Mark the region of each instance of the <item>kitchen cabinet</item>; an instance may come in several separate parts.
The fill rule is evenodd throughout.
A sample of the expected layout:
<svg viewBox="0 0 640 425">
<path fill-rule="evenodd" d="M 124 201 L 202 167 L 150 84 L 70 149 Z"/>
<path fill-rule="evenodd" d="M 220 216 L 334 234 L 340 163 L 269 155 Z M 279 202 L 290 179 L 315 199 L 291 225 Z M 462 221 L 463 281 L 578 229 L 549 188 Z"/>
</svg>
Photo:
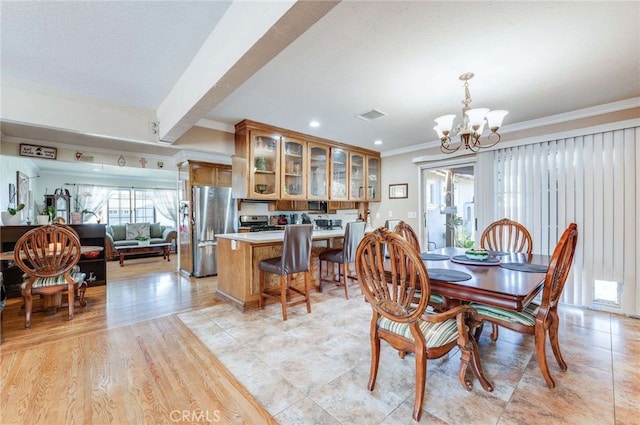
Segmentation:
<svg viewBox="0 0 640 425">
<path fill-rule="evenodd" d="M 379 156 L 367 155 L 366 158 L 367 163 L 366 170 L 366 178 L 367 186 L 366 197 L 366 201 L 381 201 L 381 194 L 380 185 L 381 161 Z"/>
<path fill-rule="evenodd" d="M 281 161 L 281 177 L 282 185 L 280 199 L 295 199 L 304 200 L 307 196 L 306 180 L 305 176 L 308 175 L 307 168 L 307 146 L 305 142 L 289 138 L 282 138 Z"/>
<path fill-rule="evenodd" d="M 329 199 L 329 185 L 327 184 L 329 172 L 329 146 L 312 143 L 308 143 L 308 177 L 308 187 L 307 198 L 311 200 L 325 200 Z"/>
<path fill-rule="evenodd" d="M 348 176 L 349 164 L 349 152 L 343 148 L 331 147 L 331 160 L 330 164 L 331 176 L 331 189 L 330 200 L 348 200 L 349 196 Z"/>
<path fill-rule="evenodd" d="M 380 157 L 379 153 L 316 137 L 248 120 L 245 120 L 235 125 L 235 154 L 232 158 L 232 185 L 234 198 L 271 201 L 284 200 L 310 201 L 315 200 L 342 202 L 363 202 L 380 200 Z"/>
<path fill-rule="evenodd" d="M 354 152 L 350 152 L 350 162 L 349 172 L 350 184 L 349 182 L 350 191 L 349 200 L 354 201 L 364 201 L 366 196 L 365 189 L 366 176 L 365 159 L 365 154 Z"/>
</svg>

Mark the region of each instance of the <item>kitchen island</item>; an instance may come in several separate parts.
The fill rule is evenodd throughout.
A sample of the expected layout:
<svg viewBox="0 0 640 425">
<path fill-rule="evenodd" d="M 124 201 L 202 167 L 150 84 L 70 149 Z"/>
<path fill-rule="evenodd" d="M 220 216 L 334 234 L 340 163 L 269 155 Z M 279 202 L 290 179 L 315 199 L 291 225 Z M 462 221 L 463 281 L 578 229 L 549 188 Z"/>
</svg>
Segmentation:
<svg viewBox="0 0 640 425">
<path fill-rule="evenodd" d="M 260 260 L 281 256 L 284 231 L 263 231 L 265 232 L 235 233 L 217 235 L 218 241 L 218 286 L 216 295 L 219 299 L 235 306 L 243 311 L 257 309 L 259 301 L 259 273 L 258 264 Z M 334 230 L 314 230 L 313 235 L 313 251 L 319 252 L 324 249 L 337 246 L 339 240 L 344 239 L 344 228 Z M 279 287 L 278 276 L 267 274 L 266 288 Z M 303 285 L 303 273 L 295 274 L 294 285 Z M 312 265 L 312 271 L 316 268 Z"/>
</svg>

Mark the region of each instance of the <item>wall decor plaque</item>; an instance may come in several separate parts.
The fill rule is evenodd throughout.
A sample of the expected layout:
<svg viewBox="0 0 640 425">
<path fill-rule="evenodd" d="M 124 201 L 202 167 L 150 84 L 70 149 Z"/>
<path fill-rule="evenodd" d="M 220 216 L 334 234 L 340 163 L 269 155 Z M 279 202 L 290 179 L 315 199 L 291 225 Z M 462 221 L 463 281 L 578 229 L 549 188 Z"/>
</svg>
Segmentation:
<svg viewBox="0 0 640 425">
<path fill-rule="evenodd" d="M 43 146 L 24 144 L 20 144 L 20 150 L 19 154 L 22 156 L 34 157 L 47 159 L 51 159 L 55 160 L 57 157 L 57 148 Z"/>
</svg>

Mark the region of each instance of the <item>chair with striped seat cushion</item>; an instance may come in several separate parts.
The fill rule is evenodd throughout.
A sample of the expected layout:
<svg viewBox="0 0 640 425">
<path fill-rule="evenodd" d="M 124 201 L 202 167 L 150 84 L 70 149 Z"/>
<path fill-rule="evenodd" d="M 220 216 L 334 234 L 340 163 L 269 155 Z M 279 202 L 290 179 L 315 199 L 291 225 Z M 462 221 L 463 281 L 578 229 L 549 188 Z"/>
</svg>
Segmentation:
<svg viewBox="0 0 640 425">
<path fill-rule="evenodd" d="M 29 329 L 32 309 L 32 296 L 36 294 L 50 297 L 67 290 L 68 306 L 68 318 L 72 321 L 74 312 L 74 303 L 76 283 L 71 275 L 72 268 L 77 265 L 81 254 L 81 249 L 79 239 L 76 233 L 67 226 L 55 225 L 46 225 L 32 229 L 21 236 L 16 243 L 14 250 L 14 259 L 17 265 L 28 277 L 21 287 L 25 306 L 25 327 Z"/>
<path fill-rule="evenodd" d="M 546 337 L 548 332 L 553 353 L 562 371 L 567 371 L 567 366 L 560 352 L 558 330 L 559 326 L 558 303 L 572 263 L 577 241 L 578 232 L 576 223 L 571 223 L 564 232 L 554 250 L 544 282 L 540 304 L 531 303 L 521 312 L 514 311 L 496 307 L 473 303 L 470 305 L 477 310 L 477 320 L 482 322 L 486 321 L 512 330 L 521 333 L 534 335 L 536 354 L 542 374 L 549 388 L 555 388 L 555 383 L 550 374 L 546 359 Z"/>
<path fill-rule="evenodd" d="M 504 218 L 491 223 L 483 232 L 480 239 L 480 246 L 484 249 L 501 252 L 518 252 L 531 254 L 532 250 L 532 238 L 525 226 L 513 220 Z M 491 338 L 495 342 L 498 338 L 498 326 L 494 323 Z M 476 335 L 476 339 L 479 339 L 482 329 L 480 326 Z"/>
<path fill-rule="evenodd" d="M 75 265 L 70 274 L 72 279 L 74 282 L 74 293 L 75 291 L 74 299 L 76 295 L 79 299 L 79 303 L 83 308 L 85 305 L 84 296 L 87 286 L 86 277 L 86 273 L 81 272 L 79 266 Z M 31 288 L 41 288 L 51 286 L 66 285 L 66 280 L 64 275 L 58 275 L 58 276 L 47 278 L 36 278 Z M 24 289 L 29 278 L 26 272 L 23 276 L 23 282 L 20 288 Z"/>
<path fill-rule="evenodd" d="M 473 371 L 487 391 L 493 390 L 490 383 L 484 378 L 475 341 L 471 336 L 467 323 L 478 324 L 470 318 L 476 313 L 470 306 L 459 306 L 443 313 L 431 313 L 426 310 L 429 300 L 430 291 L 427 270 L 417 251 L 400 235 L 381 227 L 365 235 L 358 247 L 356 254 L 356 270 L 359 284 L 367 301 L 372 309 L 370 335 L 372 351 L 368 389 L 374 391 L 380 357 L 380 341 L 384 340 L 399 352 L 401 359 L 408 353 L 415 353 L 416 383 L 413 420 L 420 421 L 426 381 L 427 359 L 434 359 L 444 356 L 456 347 L 460 347 L 461 357 L 459 379 L 465 389 L 472 390 L 473 383 L 465 376 L 470 361 Z M 385 257 L 385 247 L 389 256 Z"/>
<path fill-rule="evenodd" d="M 411 246 L 419 253 L 421 252 L 420 244 L 417 235 L 413 229 L 410 225 L 401 220 L 396 225 L 393 230 L 393 231 L 401 236 L 408 241 Z M 431 294 L 429 301 L 429 305 L 430 305 L 437 311 L 443 311 L 446 309 L 445 300 L 443 296 L 439 294 Z"/>
</svg>

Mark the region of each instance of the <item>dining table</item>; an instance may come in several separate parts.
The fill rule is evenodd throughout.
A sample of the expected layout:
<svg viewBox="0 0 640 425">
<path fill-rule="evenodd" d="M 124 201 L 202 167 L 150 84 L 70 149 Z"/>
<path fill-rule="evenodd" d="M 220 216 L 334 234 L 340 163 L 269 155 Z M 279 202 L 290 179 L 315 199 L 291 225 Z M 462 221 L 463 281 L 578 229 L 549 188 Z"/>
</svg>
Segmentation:
<svg viewBox="0 0 640 425">
<path fill-rule="evenodd" d="M 491 251 L 485 260 L 472 260 L 466 257 L 464 248 L 448 247 L 422 253 L 421 257 L 425 264 L 428 272 L 431 292 L 443 296 L 447 309 L 457 305 L 475 302 L 521 312 L 538 294 L 542 289 L 551 256 L 545 255 Z"/>
</svg>

